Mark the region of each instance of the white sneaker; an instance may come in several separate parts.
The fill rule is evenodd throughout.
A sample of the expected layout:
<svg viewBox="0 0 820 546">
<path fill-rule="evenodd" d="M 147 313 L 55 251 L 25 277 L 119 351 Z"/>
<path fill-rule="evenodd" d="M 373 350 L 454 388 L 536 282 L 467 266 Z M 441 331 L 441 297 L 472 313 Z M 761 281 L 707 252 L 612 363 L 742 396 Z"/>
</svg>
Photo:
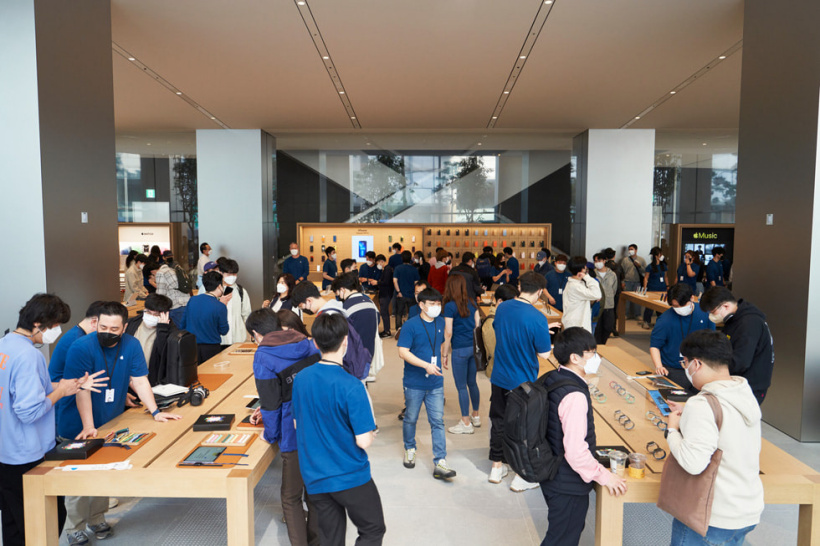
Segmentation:
<svg viewBox="0 0 820 546">
<path fill-rule="evenodd" d="M 525 480 L 516 474 L 511 483 L 510 489 L 515 492 L 522 492 L 530 489 L 534 489 L 540 486 L 540 484 L 536 482 L 529 482 Z"/>
<path fill-rule="evenodd" d="M 474 434 L 474 428 L 472 424 L 465 425 L 460 419 L 456 425 L 448 428 L 448 432 L 455 434 Z"/>
<path fill-rule="evenodd" d="M 403 464 L 406 468 L 411 469 L 415 467 L 415 462 L 416 448 L 406 449 Z"/>
<path fill-rule="evenodd" d="M 481 425 L 481 421 L 480 416 L 471 416 L 470 419 L 471 423 L 473 427 L 480 427 Z"/>
<path fill-rule="evenodd" d="M 496 484 L 501 483 L 504 477 L 508 475 L 509 471 L 506 465 L 503 464 L 499 467 L 494 467 L 492 468 L 488 478 L 488 482 Z"/>
</svg>

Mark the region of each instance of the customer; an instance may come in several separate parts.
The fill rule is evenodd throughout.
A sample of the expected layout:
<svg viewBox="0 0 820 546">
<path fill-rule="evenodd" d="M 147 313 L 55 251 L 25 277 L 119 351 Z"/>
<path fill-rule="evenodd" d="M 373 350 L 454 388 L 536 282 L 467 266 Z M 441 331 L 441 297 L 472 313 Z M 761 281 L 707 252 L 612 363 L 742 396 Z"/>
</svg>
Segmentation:
<svg viewBox="0 0 820 546">
<path fill-rule="evenodd" d="M 492 387 L 489 416 L 491 421 L 489 458 L 492 462 L 492 467 L 488 480 L 492 483 L 500 483 L 508 472 L 502 446 L 507 395 L 522 383 L 535 380 L 538 376 L 539 366 L 538 358 L 548 358 L 551 348 L 549 327 L 545 315 L 534 306 L 546 286 L 544 277 L 530 270 L 520 277 L 520 294 L 516 299 L 507 301 L 497 307 L 493 326 L 495 331 L 496 343 L 491 381 Z M 518 492 L 537 487 L 537 483 L 527 482 L 517 474 L 511 483 L 511 490 Z"/>
<path fill-rule="evenodd" d="M 134 300 L 143 299 L 148 295 L 148 291 L 144 286 L 142 271 L 147 261 L 147 257 L 143 254 L 137 254 L 134 258 L 130 266 L 126 271 L 125 276 L 125 289 L 123 301 L 127 303 L 133 304 Z"/>
<path fill-rule="evenodd" d="M 310 268 L 308 258 L 300 255 L 300 250 L 296 242 L 292 242 L 289 246 L 290 255 L 283 261 L 283 273 L 291 275 L 294 279 L 295 285 L 308 279 Z"/>
<path fill-rule="evenodd" d="M 343 259 L 339 265 L 341 271 L 337 275 L 337 279 L 340 275 L 352 272 L 358 275 L 356 267 L 356 261 L 350 258 L 345 258 L 347 259 Z"/>
<path fill-rule="evenodd" d="M 143 286 L 149 294 L 156 293 L 157 283 L 156 275 L 160 266 L 154 262 L 149 259 L 142 271 L 143 277 Z"/>
<path fill-rule="evenodd" d="M 624 290 L 625 282 L 625 276 L 624 271 L 620 263 L 615 260 L 616 252 L 612 247 L 608 247 L 603 252 L 607 262 L 606 267 L 615 273 L 618 281 L 617 289 L 614 302 L 614 307 L 617 311 L 619 304 L 621 292 Z M 616 328 L 612 332 L 613 337 L 620 337 Z"/>
<path fill-rule="evenodd" d="M 481 425 L 479 414 L 480 393 L 476 380 L 476 364 L 473 341 L 474 330 L 480 322 L 478 310 L 474 302 L 468 296 L 465 279 L 463 275 L 456 274 L 449 276 L 443 300 L 445 328 L 444 335 L 444 343 L 441 350 L 443 358 L 451 360 L 454 380 L 458 392 L 461 420 L 455 425 L 447 429 L 452 434 L 474 434 L 474 428 Z M 472 413 L 469 412 L 472 404 Z"/>
<path fill-rule="evenodd" d="M 253 371 L 260 404 L 251 417 L 251 424 L 264 423 L 263 439 L 276 447 L 282 459 L 282 468 L 280 496 L 290 544 L 296 546 L 305 546 L 318 543 L 318 522 L 311 498 L 307 498 L 307 522 L 303 508 L 304 483 L 300 471 L 297 447 L 296 432 L 294 428 L 292 410 L 292 387 L 294 378 L 306 368 L 316 363 L 321 357 L 313 342 L 297 331 L 282 329 L 276 313 L 266 307 L 252 312 L 246 323 L 248 333 L 258 345 L 253 361 Z"/>
<path fill-rule="evenodd" d="M 376 258 L 377 269 L 381 272 L 378 282 L 378 290 L 379 304 L 382 322 L 382 331 L 379 336 L 382 338 L 387 338 L 391 336 L 391 332 L 390 311 L 389 306 L 394 293 L 395 288 L 393 280 L 393 269 L 387 263 L 386 257 L 380 253 Z"/>
<path fill-rule="evenodd" d="M 126 407 L 126 395 L 130 385 L 155 421 L 161 422 L 180 419 L 179 415 L 162 412 L 158 409 L 147 375 L 148 371 L 142 349 L 138 341 L 124 332 L 128 314 L 127 309 L 118 302 L 104 302 L 99 311 L 96 333 L 91 333 L 77 340 L 68 352 L 64 376 L 68 379 L 79 378 L 99 372 L 105 372 L 109 377 L 109 383 L 104 392 L 80 391 L 76 397 L 76 413 L 65 414 L 58 433 L 61 438 L 79 440 L 96 437 L 98 428 L 103 426 L 123 413 Z M 109 506 L 108 497 L 66 497 L 67 518 L 65 529 L 71 545 L 87 543 L 86 525 L 99 541 L 113 535 L 113 530 L 104 518 Z"/>
<path fill-rule="evenodd" d="M 343 308 L 348 320 L 359 335 L 365 348 L 369 351 L 371 355 L 375 355 L 375 346 L 378 334 L 379 310 L 370 297 L 361 292 L 361 286 L 355 273 L 345 273 L 334 280 L 331 288 L 343 304 Z"/>
<path fill-rule="evenodd" d="M 291 298 L 291 294 L 296 285 L 294 277 L 289 273 L 282 273 L 277 277 L 276 284 L 276 288 L 277 294 L 273 299 L 264 301 L 262 307 L 269 308 L 277 313 L 280 309 L 288 309 L 292 310 L 301 318 L 301 313 L 298 309 L 293 307 Z"/>
<path fill-rule="evenodd" d="M 606 488 L 611 496 L 619 496 L 627 492 L 627 482 L 604 467 L 593 456 L 596 446 L 595 426 L 589 389 L 585 380 L 586 374 L 596 374 L 601 362 L 593 336 L 583 328 L 571 327 L 556 336 L 553 352 L 560 366 L 557 370 L 547 373 L 542 380 L 545 388 L 562 381 L 569 381 L 570 385 L 556 387 L 549 394 L 549 408 L 547 424 L 547 440 L 554 454 L 563 458 L 553 479 L 541 482 L 542 492 L 548 508 L 548 529 L 542 545 L 573 546 L 578 544 L 584 527 L 589 504 L 589 494 L 593 487 L 593 481 Z"/>
<path fill-rule="evenodd" d="M 678 266 L 676 280 L 677 278 L 677 283 L 684 283 L 690 286 L 694 295 L 698 293 L 697 280 L 700 273 L 700 267 L 695 252 L 690 250 L 685 252 L 682 263 Z"/>
<path fill-rule="evenodd" d="M 646 266 L 643 287 L 646 291 L 653 292 L 666 292 L 668 288 L 668 284 L 666 279 L 667 267 L 660 247 L 653 247 L 650 252 L 652 262 Z M 640 326 L 645 329 L 651 329 L 651 322 L 653 313 L 652 309 L 646 308 L 643 314 L 643 321 Z"/>
<path fill-rule="evenodd" d="M 283 330 L 294 330 L 301 333 L 306 337 L 310 337 L 310 335 L 301 319 L 291 310 L 280 309 L 276 314 L 281 326 Z"/>
<path fill-rule="evenodd" d="M 414 294 L 413 305 L 411 305 L 408 311 L 408 319 L 415 317 L 420 315 L 420 308 L 418 302 L 418 295 L 424 290 L 430 287 L 428 283 L 424 280 L 420 280 L 415 282 L 414 287 Z"/>
<path fill-rule="evenodd" d="M 645 260 L 637 254 L 638 248 L 637 244 L 630 244 L 628 248 L 628 255 L 621 260 L 621 266 L 624 272 L 624 286 L 623 290 L 629 292 L 635 292 L 642 286 L 646 265 Z M 626 301 L 626 319 L 638 318 L 640 312 L 640 306 L 632 301 Z"/>
<path fill-rule="evenodd" d="M 245 323 L 252 310 L 250 294 L 238 282 L 239 266 L 236 260 L 227 259 L 218 267 L 223 276 L 223 293 L 231 296 L 226 302 L 228 317 L 229 331 L 220 338 L 223 349 L 235 343 L 242 343 L 248 340 Z"/>
<path fill-rule="evenodd" d="M 424 255 L 422 251 L 416 251 L 414 254 L 414 265 L 416 265 L 418 270 L 420 279 L 426 282 L 431 268 L 431 265 L 425 260 Z"/>
<path fill-rule="evenodd" d="M 401 255 L 402 251 L 402 245 L 397 242 L 392 245 L 391 249 L 392 253 L 388 261 L 388 265 L 395 271 L 396 268 L 403 263 L 403 259 Z"/>
<path fill-rule="evenodd" d="M 548 258 L 549 256 L 545 250 L 543 250 L 538 252 L 536 256 L 537 262 L 533 270 L 538 273 L 545 277 L 553 270 L 553 266 L 549 263 Z"/>
<path fill-rule="evenodd" d="M 505 247 L 504 251 L 506 267 L 509 273 L 508 274 L 507 282 L 516 286 L 517 286 L 520 273 L 520 266 L 518 261 L 515 257 L 513 249 L 510 247 Z"/>
<path fill-rule="evenodd" d="M 722 263 L 723 256 L 725 252 L 722 247 L 714 247 L 712 253 L 713 257 L 707 266 L 706 271 L 708 287 L 722 287 L 726 285 L 724 281 L 725 275 L 724 268 Z"/>
<path fill-rule="evenodd" d="M 108 377 L 101 377 L 105 371 L 91 375 L 83 374 L 81 378 L 50 380 L 44 353 L 34 346 L 53 344 L 61 334 L 61 326 L 70 319 L 70 308 L 59 297 L 49 294 L 35 294 L 20 310 L 16 329 L 0 339 L 0 391 L 2 398 L 0 405 L 0 513 L 2 517 L 2 542 L 4 546 L 23 546 L 26 542 L 25 532 L 23 475 L 44 461 L 44 454 L 55 447 L 55 417 L 54 406 L 65 397 L 72 397 L 82 389 L 97 391 L 106 385 Z M 62 528 L 66 518 L 64 499 L 58 496 L 57 503 L 58 529 Z"/>
<path fill-rule="evenodd" d="M 125 333 L 135 337 L 142 347 L 144 356 L 148 366 L 148 380 L 152 387 L 164 382 L 170 360 L 168 338 L 178 330 L 170 320 L 170 311 L 172 304 L 170 298 L 156 294 L 152 294 L 145 300 L 145 310 L 142 314 L 128 320 L 126 326 Z"/>
<path fill-rule="evenodd" d="M 461 258 L 461 264 L 451 269 L 449 276 L 460 275 L 464 277 L 468 300 L 476 304 L 478 298 L 484 291 L 478 274 L 475 268 L 476 257 L 472 252 L 466 251 Z M 446 290 L 446 282 L 445 284 L 445 292 Z"/>
<path fill-rule="evenodd" d="M 456 471 L 449 467 L 446 461 L 446 441 L 443 417 L 444 395 L 442 369 L 447 369 L 447 360 L 442 355 L 441 347 L 444 340 L 445 321 L 440 317 L 442 296 L 434 289 L 430 288 L 419 293 L 420 316 L 408 320 L 401 331 L 398 343 L 399 356 L 404 362 L 403 384 L 406 410 L 403 422 L 403 439 L 405 452 L 403 464 L 408 469 L 414 468 L 416 463 L 416 425 L 423 402 L 425 406 L 429 423 L 431 428 L 434 470 L 433 476 L 437 479 L 450 479 L 456 476 Z"/>
<path fill-rule="evenodd" d="M 576 327 L 582 327 L 592 334 L 591 304 L 602 298 L 601 284 L 588 274 L 586 257 L 574 256 L 567 267 L 570 274 L 563 296 L 564 309 L 561 322 L 565 328 Z"/>
<path fill-rule="evenodd" d="M 412 259 L 412 255 L 410 251 L 402 251 L 402 257 L 403 263 L 393 270 L 393 280 L 396 297 L 396 326 L 397 330 L 401 328 L 404 313 L 407 311 L 412 302 L 411 294 L 413 293 L 413 287 L 415 282 L 419 280 L 418 270 L 411 265 Z"/>
<path fill-rule="evenodd" d="M 494 327 L 495 314 L 498 307 L 502 302 L 514 299 L 519 296 L 519 292 L 517 288 L 511 285 L 504 285 L 499 287 L 493 294 L 493 304 L 486 318 L 480 323 L 487 361 L 487 366 L 485 370 L 486 377 L 490 378 L 492 374 L 496 344 L 496 339 Z"/>
<path fill-rule="evenodd" d="M 747 380 L 759 404 L 763 402 L 771 382 L 774 360 L 773 339 L 764 313 L 752 304 L 742 299 L 737 300 L 726 287 L 713 287 L 706 291 L 700 301 L 700 308 L 709 314 L 709 319 L 716 324 L 723 324 L 723 332 L 730 340 L 732 347 L 732 360 L 729 370 L 733 376 L 742 376 Z"/>
<path fill-rule="evenodd" d="M 336 251 L 334 247 L 330 246 L 325 251 L 327 258 L 324 262 L 322 274 L 322 291 L 328 290 L 332 282 L 336 277 L 338 273 L 338 268 L 336 262 Z"/>
<path fill-rule="evenodd" d="M 493 249 L 491 246 L 485 246 L 482 250 L 482 254 L 476 259 L 476 269 L 482 284 L 485 289 L 490 290 L 494 281 L 492 278 L 495 274 L 493 267 L 494 258 Z"/>
<path fill-rule="evenodd" d="M 571 274 L 566 270 L 568 261 L 568 256 L 561 254 L 555 258 L 554 271 L 550 271 L 546 276 L 547 288 L 545 292 L 548 303 L 560 311 L 563 311 L 563 294 L 568 280 Z"/>
<path fill-rule="evenodd" d="M 446 261 L 448 257 L 448 251 L 441 249 L 436 252 L 435 262 L 431 263 L 431 269 L 428 275 L 427 280 L 431 287 L 443 294 L 446 286 L 446 281 L 449 274 L 449 270 L 446 264 Z"/>
<path fill-rule="evenodd" d="M 596 342 L 601 345 L 605 345 L 610 335 L 615 332 L 616 318 L 615 313 L 616 297 L 620 283 L 615 272 L 610 270 L 607 265 L 613 262 L 608 261 L 604 253 L 596 253 L 593 258 L 595 267 L 599 282 L 602 295 L 600 308 L 601 308 L 594 334 Z"/>
<path fill-rule="evenodd" d="M 655 369 L 656 374 L 667 376 L 673 381 L 687 390 L 691 394 L 697 394 L 680 364 L 680 355 L 679 348 L 684 339 L 691 333 L 703 329 L 715 330 L 715 325 L 710 321 L 706 312 L 701 309 L 694 303 L 695 299 L 690 285 L 686 283 L 678 283 L 668 290 L 668 303 L 672 307 L 660 316 L 651 334 L 650 343 L 650 353 Z"/>
<path fill-rule="evenodd" d="M 197 341 L 198 360 L 200 365 L 222 351 L 221 336 L 227 334 L 229 330 L 227 303 L 234 295 L 224 296 L 223 276 L 216 269 L 206 273 L 203 277 L 204 292 L 193 297 L 188 304 L 187 330 L 195 336 Z"/>
<path fill-rule="evenodd" d="M 312 329 L 315 344 L 323 355 L 319 363 L 300 371 L 294 379 L 292 406 L 300 469 L 309 497 L 316 509 L 319 525 L 319 536 L 322 546 L 344 546 L 347 516 L 356 525 L 358 532 L 357 544 L 380 545 L 386 530 L 380 496 L 371 476 L 370 465 L 365 450 L 373 443 L 375 424 L 365 387 L 342 369 L 342 361 L 347 348 L 349 327 L 344 317 L 337 314 L 321 314 L 315 321 Z"/>
<path fill-rule="evenodd" d="M 197 264 L 197 287 L 200 291 L 203 288 L 202 283 L 202 278 L 205 272 L 204 267 L 210 261 L 211 247 L 207 242 L 203 242 L 200 246 L 200 255 Z"/>
<path fill-rule="evenodd" d="M 706 469 L 715 450 L 720 449 L 722 453 L 716 476 L 708 530 L 705 538 L 675 519 L 672 528 L 672 544 L 714 544 L 741 545 L 746 535 L 759 523 L 764 507 L 764 492 L 760 476 L 761 426 L 761 412 L 751 388 L 745 378 L 731 375 L 730 368 L 734 357 L 730 342 L 720 333 L 701 329 L 689 335 L 680 346 L 685 371 L 692 383 L 701 393 L 689 399 L 684 407 L 674 402 L 668 402 L 672 412 L 668 418 L 668 442 L 671 453 L 686 472 L 697 476 Z M 707 394 L 716 397 L 722 411 L 722 427 L 718 430 L 713 412 L 706 398 Z"/>
<path fill-rule="evenodd" d="M 170 315 L 176 326 L 182 329 L 186 328 L 186 307 L 191 296 L 189 292 L 183 291 L 179 289 L 178 274 L 169 251 L 165 251 L 169 258 L 161 266 L 157 272 L 156 276 L 157 280 L 157 289 L 155 293 L 169 297 L 173 301 L 173 306 Z"/>
</svg>

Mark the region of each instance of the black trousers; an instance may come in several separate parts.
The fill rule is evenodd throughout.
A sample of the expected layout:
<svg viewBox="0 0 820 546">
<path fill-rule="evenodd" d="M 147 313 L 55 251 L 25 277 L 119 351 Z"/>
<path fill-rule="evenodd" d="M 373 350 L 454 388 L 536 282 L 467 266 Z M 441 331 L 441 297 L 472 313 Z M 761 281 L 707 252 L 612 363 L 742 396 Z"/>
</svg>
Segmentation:
<svg viewBox="0 0 820 546">
<path fill-rule="evenodd" d="M 502 388 L 492 383 L 491 388 L 491 392 L 489 416 L 491 422 L 490 439 L 490 448 L 489 459 L 494 462 L 506 462 L 503 451 L 504 418 L 506 407 L 507 396 L 510 391 Z"/>
<path fill-rule="evenodd" d="M 548 507 L 548 531 L 540 546 L 575 546 L 579 544 L 581 534 L 585 526 L 585 520 L 589 505 L 589 494 L 583 495 L 571 495 L 556 493 L 542 487 L 542 492 Z"/>
<path fill-rule="evenodd" d="M 319 534 L 321 546 L 344 546 L 345 540 L 347 517 L 356 525 L 358 532 L 358 537 L 355 544 L 359 546 L 376 545 L 381 545 L 386 531 L 382 506 L 378 490 L 372 479 L 368 482 L 360 486 L 338 492 L 309 495 L 316 509 L 319 525 Z"/>
<path fill-rule="evenodd" d="M 604 309 L 601 314 L 598 320 L 594 335 L 597 344 L 601 345 L 605 345 L 609 337 L 615 330 L 616 317 L 615 313 L 615 309 Z"/>
<path fill-rule="evenodd" d="M 414 301 L 414 298 L 397 297 L 396 304 L 396 328 L 399 329 L 402 324 L 403 316 L 408 312 L 410 307 Z"/>
<path fill-rule="evenodd" d="M 197 343 L 197 349 L 199 362 L 197 363 L 200 365 L 204 363 L 208 360 L 222 351 L 223 349 L 222 345 L 218 344 L 207 344 Z"/>
<path fill-rule="evenodd" d="M 379 299 L 380 312 L 382 320 L 382 324 L 383 332 L 391 332 L 390 323 L 390 315 L 389 308 L 391 297 L 386 296 L 384 297 L 380 296 Z"/>
<path fill-rule="evenodd" d="M 23 475 L 45 460 L 41 459 L 33 462 L 21 465 L 11 465 L 0 463 L 0 512 L 2 516 L 2 546 L 24 546 L 25 542 L 24 502 L 23 487 Z M 57 497 L 58 513 L 58 533 L 62 530 L 66 519 L 66 509 L 63 497 Z"/>
</svg>

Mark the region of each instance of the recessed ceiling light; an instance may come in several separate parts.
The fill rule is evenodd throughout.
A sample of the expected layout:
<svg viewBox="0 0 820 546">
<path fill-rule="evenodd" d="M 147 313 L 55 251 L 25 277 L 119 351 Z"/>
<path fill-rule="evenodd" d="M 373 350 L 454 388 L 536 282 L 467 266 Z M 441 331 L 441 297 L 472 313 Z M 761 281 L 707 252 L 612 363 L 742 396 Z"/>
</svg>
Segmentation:
<svg viewBox="0 0 820 546">
<path fill-rule="evenodd" d="M 638 120 L 640 119 L 640 116 L 636 116 L 635 119 Z"/>
<path fill-rule="evenodd" d="M 507 91 L 502 92 L 505 94 L 509 94 L 511 92 Z"/>
<path fill-rule="evenodd" d="M 369 142 L 367 142 L 366 145 L 370 146 L 373 145 Z"/>
<path fill-rule="evenodd" d="M 350 116 L 352 117 L 350 118 L 355 120 L 356 118 L 356 116 Z"/>
<path fill-rule="evenodd" d="M 128 60 L 130 61 L 134 61 L 137 60 L 133 57 L 128 57 Z"/>
<path fill-rule="evenodd" d="M 147 146 L 151 146 L 151 145 L 150 141 L 148 144 L 147 142 Z"/>
<path fill-rule="evenodd" d="M 177 91 L 176 94 L 177 95 L 182 95 L 182 92 L 181 91 Z"/>
<path fill-rule="evenodd" d="M 718 57 L 720 58 L 718 59 L 722 60 L 726 59 L 726 56 L 724 55 L 722 55 Z"/>
<path fill-rule="evenodd" d="M 704 146 L 707 146 L 707 143 L 705 142 L 701 144 Z"/>
<path fill-rule="evenodd" d="M 329 56 L 323 56 L 324 61 L 325 60 L 329 60 Z"/>
<path fill-rule="evenodd" d="M 299 1 L 296 3 L 300 6 L 303 6 L 307 3 L 304 1 Z"/>
<path fill-rule="evenodd" d="M 214 120 L 217 119 L 213 116 L 211 116 L 210 119 Z"/>
<path fill-rule="evenodd" d="M 526 59 L 526 55 L 523 55 L 518 58 L 520 59 Z"/>
<path fill-rule="evenodd" d="M 478 142 L 477 145 L 480 146 L 483 144 L 480 142 Z"/>
<path fill-rule="evenodd" d="M 553 0 L 545 0 L 544 4 L 547 4 L 548 5 L 553 3 Z"/>
<path fill-rule="evenodd" d="M 339 94 L 343 95 L 346 93 L 343 91 L 339 91 Z"/>
<path fill-rule="evenodd" d="M 492 119 L 496 119 L 499 117 L 497 116 L 493 116 Z"/>
<path fill-rule="evenodd" d="M 676 94 L 676 91 L 671 91 L 670 94 L 672 95 Z"/>
</svg>

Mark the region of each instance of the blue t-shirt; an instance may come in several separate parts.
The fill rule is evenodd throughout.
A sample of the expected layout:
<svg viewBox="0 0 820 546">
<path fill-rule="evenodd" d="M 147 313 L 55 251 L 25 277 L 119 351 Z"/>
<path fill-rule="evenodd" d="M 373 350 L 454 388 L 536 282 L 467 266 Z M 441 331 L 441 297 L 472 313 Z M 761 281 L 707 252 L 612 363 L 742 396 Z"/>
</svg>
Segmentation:
<svg viewBox="0 0 820 546">
<path fill-rule="evenodd" d="M 338 271 L 338 267 L 335 260 L 329 258 L 324 261 L 323 267 L 323 272 L 335 279 Z M 332 285 L 332 280 L 328 280 L 323 277 L 322 284 L 322 290 L 325 290 Z"/>
<path fill-rule="evenodd" d="M 52 382 L 58 382 L 63 378 L 67 355 L 72 344 L 86 334 L 79 324 L 61 336 L 52 354 L 48 368 L 50 377 Z M 66 406 L 73 406 L 76 404 L 75 399 L 75 395 L 70 395 L 59 399 L 55 405 L 55 417 L 58 431 L 60 427 L 59 423 L 60 417 Z"/>
<path fill-rule="evenodd" d="M 187 306 L 186 329 L 195 336 L 198 344 L 221 344 L 221 335 L 227 335 L 229 328 L 227 306 L 210 294 L 203 293 L 190 298 Z M 240 296 L 234 294 L 235 298 Z"/>
<path fill-rule="evenodd" d="M 661 263 L 656 266 L 657 272 L 653 271 L 653 264 L 648 264 L 645 269 L 645 273 L 649 273 L 649 278 L 647 284 L 647 291 L 655 291 L 666 292 L 668 288 L 665 281 L 665 273 L 667 270 L 667 266 L 665 263 Z"/>
<path fill-rule="evenodd" d="M 79 339 L 74 343 L 69 351 L 64 374 L 67 379 L 80 378 L 87 372 L 91 374 L 105 369 L 103 376 L 108 376 L 108 387 L 101 388 L 99 393 L 91 392 L 92 411 L 95 428 L 99 428 L 124 412 L 127 392 L 131 378 L 147 376 L 148 370 L 142 347 L 137 339 L 125 333 L 116 347 L 102 348 L 99 343 L 97 333 L 93 332 Z M 73 439 L 83 430 L 82 422 L 76 404 L 70 406 L 61 414 L 58 434 L 65 438 Z M 106 392 L 113 389 L 113 400 L 106 402 Z"/>
<path fill-rule="evenodd" d="M 342 491 L 363 485 L 371 480 L 370 466 L 366 451 L 356 445 L 355 436 L 373 431 L 376 427 L 364 385 L 339 365 L 318 363 L 299 372 L 294 379 L 292 398 L 292 409 L 295 422 L 300 471 L 309 495 Z"/>
<path fill-rule="evenodd" d="M 420 307 L 416 302 L 416 304 L 410 307 L 408 311 L 408 320 L 411 318 L 416 317 L 420 315 Z"/>
<path fill-rule="evenodd" d="M 691 268 L 695 275 L 694 277 L 689 277 L 687 273 L 687 267 L 685 263 L 682 263 L 677 270 L 677 283 L 683 283 L 688 284 L 692 288 L 695 293 L 697 292 L 697 281 L 699 274 L 700 270 L 700 266 L 696 264 L 691 264 Z"/>
<path fill-rule="evenodd" d="M 42 458 L 44 454 L 55 446 L 55 421 L 51 402 L 47 397 L 53 390 L 43 354 L 34 347 L 30 338 L 17 334 L 11 333 L 0 339 L 0 463 L 11 465 L 20 465 L 30 463 Z"/>
<path fill-rule="evenodd" d="M 381 276 L 381 270 L 379 270 L 375 264 L 371 267 L 365 263 L 359 267 L 358 273 L 359 279 L 364 279 L 379 280 Z"/>
<path fill-rule="evenodd" d="M 714 281 L 716 286 L 724 286 L 724 273 L 723 268 L 720 262 L 716 262 L 713 258 L 709 263 L 706 270 L 707 281 L 710 283 Z"/>
<path fill-rule="evenodd" d="M 283 273 L 291 274 L 295 280 L 307 280 L 309 272 L 309 260 L 304 256 L 300 256 L 297 258 L 290 256 L 284 260 L 283 267 Z"/>
<path fill-rule="evenodd" d="M 539 310 L 529 303 L 518 299 L 506 301 L 497 306 L 493 327 L 495 331 L 496 341 L 491 383 L 507 390 L 512 390 L 527 381 L 533 381 L 537 378 L 539 369 L 538 354 L 551 351 L 551 342 L 547 319 Z"/>
<path fill-rule="evenodd" d="M 437 359 L 437 365 L 440 370 L 442 365 L 441 356 L 441 345 L 444 341 L 444 335 L 445 323 L 443 318 L 437 317 L 432 323 L 424 321 L 420 315 L 406 321 L 402 326 L 397 346 L 408 348 L 413 355 L 426 362 L 431 362 L 434 355 Z M 404 366 L 403 387 L 421 390 L 431 390 L 443 387 L 443 376 L 432 375 L 428 376 L 424 369 L 405 362 Z"/>
<path fill-rule="evenodd" d="M 390 255 L 388 259 L 388 265 L 395 271 L 396 268 L 403 263 L 403 260 L 400 253 Z"/>
<path fill-rule="evenodd" d="M 681 369 L 680 362 L 681 357 L 680 346 L 684 338 L 694 331 L 705 329 L 715 330 L 715 324 L 708 319 L 708 313 L 701 310 L 699 305 L 694 304 L 694 310 L 692 314 L 686 317 L 679 316 L 673 309 L 667 310 L 659 317 L 651 334 L 650 347 L 660 349 L 661 359 L 663 367 Z"/>
<path fill-rule="evenodd" d="M 550 295 L 555 301 L 555 308 L 563 312 L 563 293 L 570 275 L 569 271 L 559 272 L 556 269 L 548 273 L 546 277 L 547 281 L 547 290 Z"/>
<path fill-rule="evenodd" d="M 450 301 L 444 306 L 443 317 L 453 319 L 453 335 L 451 344 L 453 349 L 472 347 L 474 330 L 476 326 L 475 321 L 475 315 L 476 309 L 472 302 L 468 303 L 469 313 L 467 317 L 461 317 L 458 311 L 457 305 L 454 301 Z"/>
<path fill-rule="evenodd" d="M 394 269 L 394 279 L 398 281 L 399 290 L 404 298 L 411 298 L 414 296 L 415 282 L 420 279 L 418 269 L 409 264 L 402 264 Z"/>
<path fill-rule="evenodd" d="M 506 260 L 506 266 L 511 272 L 509 276 L 509 283 L 514 284 L 515 285 L 520 273 L 520 267 L 519 262 L 513 255 Z"/>
</svg>

